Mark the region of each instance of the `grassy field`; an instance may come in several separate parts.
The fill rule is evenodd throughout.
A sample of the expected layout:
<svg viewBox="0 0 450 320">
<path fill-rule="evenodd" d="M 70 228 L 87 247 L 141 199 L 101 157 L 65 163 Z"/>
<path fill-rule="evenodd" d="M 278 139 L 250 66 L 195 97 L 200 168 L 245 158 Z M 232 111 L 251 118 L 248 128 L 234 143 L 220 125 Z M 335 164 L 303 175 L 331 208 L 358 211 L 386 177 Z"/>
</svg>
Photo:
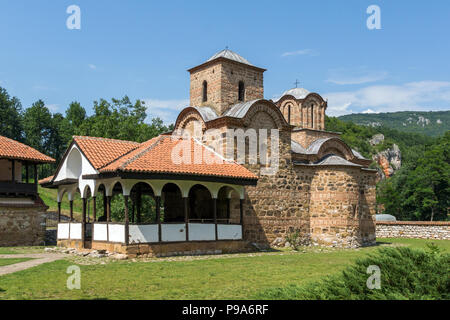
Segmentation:
<svg viewBox="0 0 450 320">
<path fill-rule="evenodd" d="M 23 262 L 30 260 L 32 259 L 30 258 L 0 258 L 0 267 L 4 266 L 18 263 Z"/>
<path fill-rule="evenodd" d="M 307 248 L 299 252 L 286 251 L 248 254 L 242 254 L 202 257 L 186 257 L 129 261 L 110 261 L 106 259 L 69 258 L 41 265 L 30 269 L 0 277 L 0 299 L 208 299 L 252 299 L 259 292 L 264 289 L 292 284 L 302 285 L 340 271 L 356 259 L 376 250 L 377 246 L 355 250 Z M 425 249 L 427 243 L 433 242 L 446 251 L 450 251 L 450 241 L 436 241 L 412 239 L 379 239 L 379 246 L 408 246 Z M 69 276 L 66 272 L 68 267 L 75 264 L 81 267 L 81 290 L 68 290 L 65 285 Z"/>
</svg>

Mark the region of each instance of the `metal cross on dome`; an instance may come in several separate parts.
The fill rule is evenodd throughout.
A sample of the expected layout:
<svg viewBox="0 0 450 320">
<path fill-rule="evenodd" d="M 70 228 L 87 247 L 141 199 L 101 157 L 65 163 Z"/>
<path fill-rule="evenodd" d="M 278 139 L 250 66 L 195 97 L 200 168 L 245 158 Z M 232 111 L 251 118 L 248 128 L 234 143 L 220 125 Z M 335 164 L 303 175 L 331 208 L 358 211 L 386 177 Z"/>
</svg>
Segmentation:
<svg viewBox="0 0 450 320">
<path fill-rule="evenodd" d="M 300 83 L 297 78 L 295 82 L 294 81 L 295 87 L 296 88 L 297 88 L 299 83 Z"/>
</svg>

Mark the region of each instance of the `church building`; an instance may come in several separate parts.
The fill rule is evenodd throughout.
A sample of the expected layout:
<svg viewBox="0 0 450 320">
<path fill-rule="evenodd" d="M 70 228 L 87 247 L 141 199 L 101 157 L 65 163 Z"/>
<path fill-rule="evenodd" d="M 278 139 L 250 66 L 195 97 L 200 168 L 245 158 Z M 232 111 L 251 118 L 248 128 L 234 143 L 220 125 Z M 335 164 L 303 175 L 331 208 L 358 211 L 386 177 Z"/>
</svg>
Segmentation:
<svg viewBox="0 0 450 320">
<path fill-rule="evenodd" d="M 190 105 L 182 110 L 177 118 L 174 131 L 141 143 L 92 137 L 74 137 L 54 176 L 41 180 L 41 186 L 58 189 L 58 203 L 67 192 L 71 208 L 76 192 L 83 198 L 83 214 L 79 222 L 71 216 L 71 222 L 58 224 L 58 243 L 65 246 L 114 250 L 132 255 L 143 254 L 164 255 L 174 253 L 188 254 L 207 252 L 224 252 L 244 250 L 252 243 L 265 246 L 283 242 L 288 234 L 296 233 L 304 244 L 315 244 L 340 247 L 358 247 L 375 243 L 375 187 L 376 171 L 368 168 L 370 161 L 341 141 L 339 133 L 325 131 L 325 112 L 328 104 L 320 95 L 301 88 L 290 89 L 274 100 L 264 99 L 264 69 L 253 65 L 246 59 L 226 48 L 201 64 L 188 70 L 190 74 Z M 245 135 L 245 161 L 237 161 L 236 136 L 229 137 L 230 132 L 253 132 L 260 133 L 264 131 L 270 135 L 265 146 L 254 149 L 250 146 L 251 134 Z M 185 141 L 194 150 L 199 150 L 212 161 L 198 160 L 183 162 L 174 161 L 173 155 Z M 123 199 L 123 219 L 111 217 L 111 198 L 119 194 Z M 269 163 L 261 160 L 268 155 L 259 152 L 268 149 L 271 161 L 276 154 L 277 169 L 269 174 L 263 174 Z M 251 150 L 256 151 L 257 161 L 251 161 Z M 215 138 L 211 139 L 205 133 L 215 131 Z M 91 206 L 93 215 L 85 217 Z M 187 156 L 195 157 L 194 151 Z M 148 211 L 146 220 L 143 211 Z"/>
</svg>

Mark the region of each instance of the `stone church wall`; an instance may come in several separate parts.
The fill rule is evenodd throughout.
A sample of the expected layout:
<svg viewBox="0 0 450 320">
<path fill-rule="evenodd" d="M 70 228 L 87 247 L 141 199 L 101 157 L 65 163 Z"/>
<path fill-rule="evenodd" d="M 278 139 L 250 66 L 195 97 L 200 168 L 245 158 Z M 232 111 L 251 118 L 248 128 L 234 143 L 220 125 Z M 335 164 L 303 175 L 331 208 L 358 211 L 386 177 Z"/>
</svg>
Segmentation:
<svg viewBox="0 0 450 320">
<path fill-rule="evenodd" d="M 375 200 L 375 188 L 371 186 L 371 179 L 376 178 L 372 172 L 364 172 L 359 168 L 330 166 L 322 169 L 316 169 L 311 185 L 310 208 L 311 230 L 311 239 L 313 243 L 343 247 L 355 247 L 363 245 L 370 245 L 375 243 L 374 207 L 373 204 Z"/>
</svg>

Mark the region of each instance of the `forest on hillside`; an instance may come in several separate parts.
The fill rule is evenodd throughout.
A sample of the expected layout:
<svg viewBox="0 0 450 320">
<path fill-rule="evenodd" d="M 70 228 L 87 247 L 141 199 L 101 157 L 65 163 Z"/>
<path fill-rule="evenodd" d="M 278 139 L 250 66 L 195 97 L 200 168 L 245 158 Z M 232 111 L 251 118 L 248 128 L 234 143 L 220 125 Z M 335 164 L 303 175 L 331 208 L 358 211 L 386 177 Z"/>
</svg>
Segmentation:
<svg viewBox="0 0 450 320">
<path fill-rule="evenodd" d="M 433 137 L 415 133 L 402 132 L 385 126 L 362 126 L 349 121 L 345 121 L 332 117 L 326 117 L 326 130 L 342 133 L 341 137 L 346 143 L 369 159 L 378 152 L 391 147 L 394 143 L 398 145 L 402 154 L 402 167 L 390 178 L 377 184 L 377 202 L 384 207 L 384 212 L 395 216 L 400 220 L 447 220 L 450 206 L 450 130 L 438 137 Z M 133 103 L 127 96 L 120 99 L 101 99 L 93 102 L 93 114 L 88 116 L 85 108 L 75 101 L 70 104 L 64 114 L 51 112 L 42 100 L 37 101 L 24 110 L 18 97 L 11 97 L 5 89 L 0 87 L 0 135 L 5 136 L 24 143 L 54 158 L 59 162 L 74 135 L 84 135 L 142 142 L 173 129 L 173 125 L 165 126 L 160 118 L 153 118 L 150 123 L 146 123 L 146 107 L 139 99 Z M 39 166 L 39 179 L 53 174 L 57 164 Z M 382 133 L 385 137 L 383 142 L 374 146 L 368 142 L 376 133 Z M 376 167 L 375 161 L 370 167 Z"/>
<path fill-rule="evenodd" d="M 373 127 L 358 125 L 350 121 L 346 122 L 334 117 L 326 117 L 326 130 L 342 133 L 341 138 L 352 147 L 370 159 L 378 152 L 392 147 L 394 143 L 398 145 L 401 151 L 402 167 L 391 177 L 378 183 L 377 188 L 377 204 L 385 210 L 379 212 L 393 215 L 399 220 L 419 220 L 423 221 L 438 220 L 448 220 L 450 204 L 450 130 L 438 137 L 432 137 L 415 133 L 402 132 L 385 126 Z M 368 142 L 374 135 L 381 133 L 385 138 L 382 143 L 373 146 Z M 374 161 L 370 167 L 374 168 L 378 165 Z"/>
<path fill-rule="evenodd" d="M 450 111 L 431 111 L 427 112 L 421 111 L 402 111 L 400 112 L 378 113 L 365 113 L 351 114 L 340 116 L 339 119 L 343 121 L 350 121 L 356 124 L 373 127 L 380 127 L 382 126 L 394 129 L 403 132 L 417 133 L 435 137 L 444 135 L 446 131 L 450 130 Z"/>
</svg>

